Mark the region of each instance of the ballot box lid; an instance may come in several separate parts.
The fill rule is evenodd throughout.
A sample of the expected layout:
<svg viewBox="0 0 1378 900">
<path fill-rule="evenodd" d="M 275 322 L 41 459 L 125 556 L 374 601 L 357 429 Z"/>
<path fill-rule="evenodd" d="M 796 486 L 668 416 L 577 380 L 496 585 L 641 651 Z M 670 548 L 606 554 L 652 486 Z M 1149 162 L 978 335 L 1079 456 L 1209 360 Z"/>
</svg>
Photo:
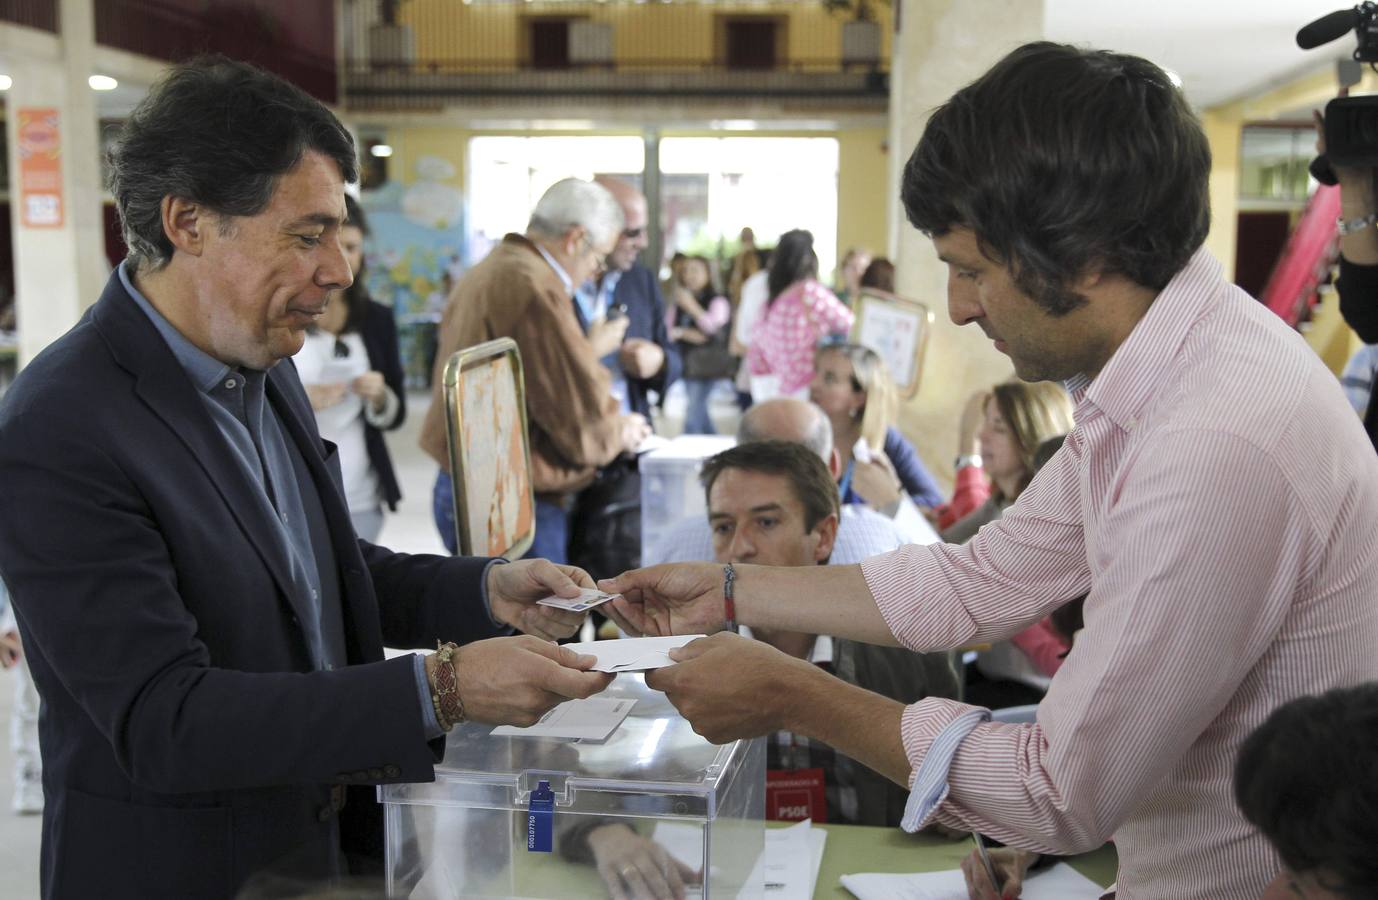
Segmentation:
<svg viewBox="0 0 1378 900">
<path fill-rule="evenodd" d="M 697 735 L 661 693 L 647 688 L 640 673 L 623 673 L 598 697 L 635 699 L 631 712 L 605 741 L 595 742 L 555 738 L 495 736 L 493 726 L 468 722 L 449 733 L 443 759 L 435 768 L 435 782 L 382 785 L 378 797 L 384 803 L 524 810 L 539 781 L 548 781 L 556 796 L 556 808 L 582 813 L 710 820 L 717 816 L 722 799 L 745 767 L 751 742 L 740 741 L 718 746 Z M 740 784 L 736 788 L 751 791 L 750 785 Z"/>
</svg>

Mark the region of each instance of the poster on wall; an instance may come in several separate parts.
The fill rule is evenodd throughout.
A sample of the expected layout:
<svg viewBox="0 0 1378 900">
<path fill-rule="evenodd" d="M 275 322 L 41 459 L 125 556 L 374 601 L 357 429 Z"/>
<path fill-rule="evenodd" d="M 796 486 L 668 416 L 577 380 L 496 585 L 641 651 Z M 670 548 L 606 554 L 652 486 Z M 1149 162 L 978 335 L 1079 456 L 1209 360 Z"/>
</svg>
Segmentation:
<svg viewBox="0 0 1378 900">
<path fill-rule="evenodd" d="M 464 269 L 463 195 L 445 182 L 455 177 L 455 168 L 449 161 L 433 156 L 421 156 L 416 160 L 410 181 L 390 181 L 360 195 L 371 233 L 366 244 L 366 283 L 372 299 L 394 308 L 408 381 L 414 387 L 428 384 L 433 363 L 435 332 L 451 286 Z"/>
<path fill-rule="evenodd" d="M 924 357 L 933 316 L 926 304 L 873 289 L 863 289 L 855 304 L 856 314 L 850 340 L 874 350 L 884 360 L 900 396 L 911 400 L 918 392 Z"/>
<path fill-rule="evenodd" d="M 19 177 L 21 220 L 24 227 L 35 228 L 58 228 L 64 224 L 63 193 L 61 167 L 61 146 L 58 111 L 53 108 L 18 108 L 17 113 L 16 130 L 19 166 Z"/>
</svg>

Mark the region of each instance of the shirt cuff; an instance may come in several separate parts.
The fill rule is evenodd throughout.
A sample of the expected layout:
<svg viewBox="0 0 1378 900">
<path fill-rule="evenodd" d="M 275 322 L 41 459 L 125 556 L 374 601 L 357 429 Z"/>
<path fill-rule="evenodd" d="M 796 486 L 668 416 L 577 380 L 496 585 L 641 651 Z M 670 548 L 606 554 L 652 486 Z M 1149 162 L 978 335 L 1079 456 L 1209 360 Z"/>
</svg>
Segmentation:
<svg viewBox="0 0 1378 900">
<path fill-rule="evenodd" d="M 490 620 L 495 627 L 502 628 L 510 628 L 509 624 L 499 620 L 493 615 L 487 590 L 489 572 L 493 565 L 509 563 L 506 558 L 497 557 L 491 559 L 484 567 L 480 582 L 480 592 L 484 607 Z"/>
<path fill-rule="evenodd" d="M 924 827 L 950 792 L 948 775 L 955 754 L 972 730 L 991 719 L 990 710 L 978 707 L 966 707 L 934 736 L 914 771 L 910 793 L 900 825 L 906 831 L 912 833 Z M 905 734 L 906 752 L 910 752 L 906 723 L 902 720 L 902 730 Z M 904 718 L 908 719 L 908 709 Z"/>
<path fill-rule="evenodd" d="M 414 670 L 417 682 L 422 713 L 423 728 L 428 741 L 442 736 L 446 733 L 441 729 L 435 714 L 431 688 L 425 670 L 425 655 L 416 652 L 413 656 L 414 662 Z"/>
<path fill-rule="evenodd" d="M 365 401 L 364 406 L 364 415 L 367 423 L 377 429 L 384 430 L 391 426 L 399 408 L 399 399 L 390 387 L 384 386 L 384 406 L 380 412 L 375 412 L 372 403 Z"/>
</svg>

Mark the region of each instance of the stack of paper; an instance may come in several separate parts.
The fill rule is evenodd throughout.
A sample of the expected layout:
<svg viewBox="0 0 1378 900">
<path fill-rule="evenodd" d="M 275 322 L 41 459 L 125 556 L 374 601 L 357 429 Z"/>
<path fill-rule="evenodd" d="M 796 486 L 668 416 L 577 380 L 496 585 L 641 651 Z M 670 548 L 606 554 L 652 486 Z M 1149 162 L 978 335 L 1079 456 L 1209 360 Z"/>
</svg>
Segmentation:
<svg viewBox="0 0 1378 900">
<path fill-rule="evenodd" d="M 905 874 L 859 874 L 841 876 L 841 885 L 861 900 L 968 900 L 969 896 L 963 875 L 958 869 L 940 872 Z M 1030 874 L 1023 884 L 1020 900 L 1095 900 L 1103 894 L 1103 889 L 1065 863 L 1060 863 L 1048 869 Z"/>
<path fill-rule="evenodd" d="M 592 670 L 611 673 L 651 670 L 675 664 L 669 657 L 669 652 L 705 635 L 686 635 L 663 637 L 629 638 L 566 644 L 567 648 L 581 654 L 589 654 L 595 656 L 597 660 Z"/>
<path fill-rule="evenodd" d="M 491 732 L 495 736 L 578 739 L 590 742 L 604 742 L 621 724 L 636 703 L 634 698 L 593 698 L 566 701 L 549 711 L 535 724 L 527 727 L 499 726 Z"/>
</svg>

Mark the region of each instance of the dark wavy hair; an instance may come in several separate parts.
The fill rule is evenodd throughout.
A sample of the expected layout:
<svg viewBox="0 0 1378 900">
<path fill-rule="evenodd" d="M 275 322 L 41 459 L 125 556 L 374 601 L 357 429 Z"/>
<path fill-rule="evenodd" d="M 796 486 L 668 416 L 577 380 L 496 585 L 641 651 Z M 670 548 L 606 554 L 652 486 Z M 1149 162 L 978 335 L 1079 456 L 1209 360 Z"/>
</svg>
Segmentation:
<svg viewBox="0 0 1378 900">
<path fill-rule="evenodd" d="M 935 111 L 903 172 L 901 196 L 910 223 L 929 236 L 941 236 L 958 227 L 972 230 L 986 256 L 1009 267 L 1016 285 L 1053 315 L 1063 315 L 1085 302 L 1069 285 L 1092 268 L 1123 276 L 1140 285 L 1160 291 L 1204 241 L 1210 225 L 1208 186 L 1211 157 L 1205 134 L 1182 94 L 1157 65 L 1135 56 L 1038 41 L 1016 49 Z"/>
<path fill-rule="evenodd" d="M 132 265 L 160 269 L 172 259 L 173 247 L 162 227 L 161 205 L 165 196 L 181 197 L 202 205 L 224 217 L 252 216 L 262 211 L 270 201 L 279 177 L 293 169 L 307 151 L 318 151 L 338 164 L 344 182 L 357 181 L 357 164 L 352 136 L 325 106 L 292 84 L 255 66 L 218 56 L 205 56 L 174 66 L 135 108 L 107 153 L 108 185 L 115 201 Z"/>
<path fill-rule="evenodd" d="M 813 235 L 808 230 L 794 229 L 781 235 L 771 257 L 767 282 L 769 294 L 768 306 L 789 286 L 803 279 L 817 277 L 818 261 L 813 245 Z"/>
<path fill-rule="evenodd" d="M 1378 736 L 1378 682 L 1293 700 L 1276 709 L 1245 741 L 1240 750 L 1235 771 L 1235 798 L 1246 819 L 1274 845 L 1287 868 L 1294 873 L 1312 873 L 1325 888 L 1342 898 L 1371 898 L 1378 879 Z"/>
<path fill-rule="evenodd" d="M 840 499 L 837 486 L 827 466 L 817 454 L 802 444 L 779 440 L 764 440 L 743 443 L 715 455 L 704 462 L 699 476 L 707 497 L 711 502 L 711 492 L 714 484 L 723 471 L 733 469 L 785 476 L 803 508 L 805 533 L 812 531 L 828 514 L 840 514 Z"/>
<path fill-rule="evenodd" d="M 348 311 L 341 333 L 360 331 L 364 323 L 370 299 L 366 285 L 366 262 L 361 262 L 360 269 L 349 288 L 342 292 Z M 357 227 L 366 238 L 370 233 L 367 220 L 359 203 L 350 195 L 346 194 L 345 199 L 347 214 L 345 225 Z"/>
</svg>

